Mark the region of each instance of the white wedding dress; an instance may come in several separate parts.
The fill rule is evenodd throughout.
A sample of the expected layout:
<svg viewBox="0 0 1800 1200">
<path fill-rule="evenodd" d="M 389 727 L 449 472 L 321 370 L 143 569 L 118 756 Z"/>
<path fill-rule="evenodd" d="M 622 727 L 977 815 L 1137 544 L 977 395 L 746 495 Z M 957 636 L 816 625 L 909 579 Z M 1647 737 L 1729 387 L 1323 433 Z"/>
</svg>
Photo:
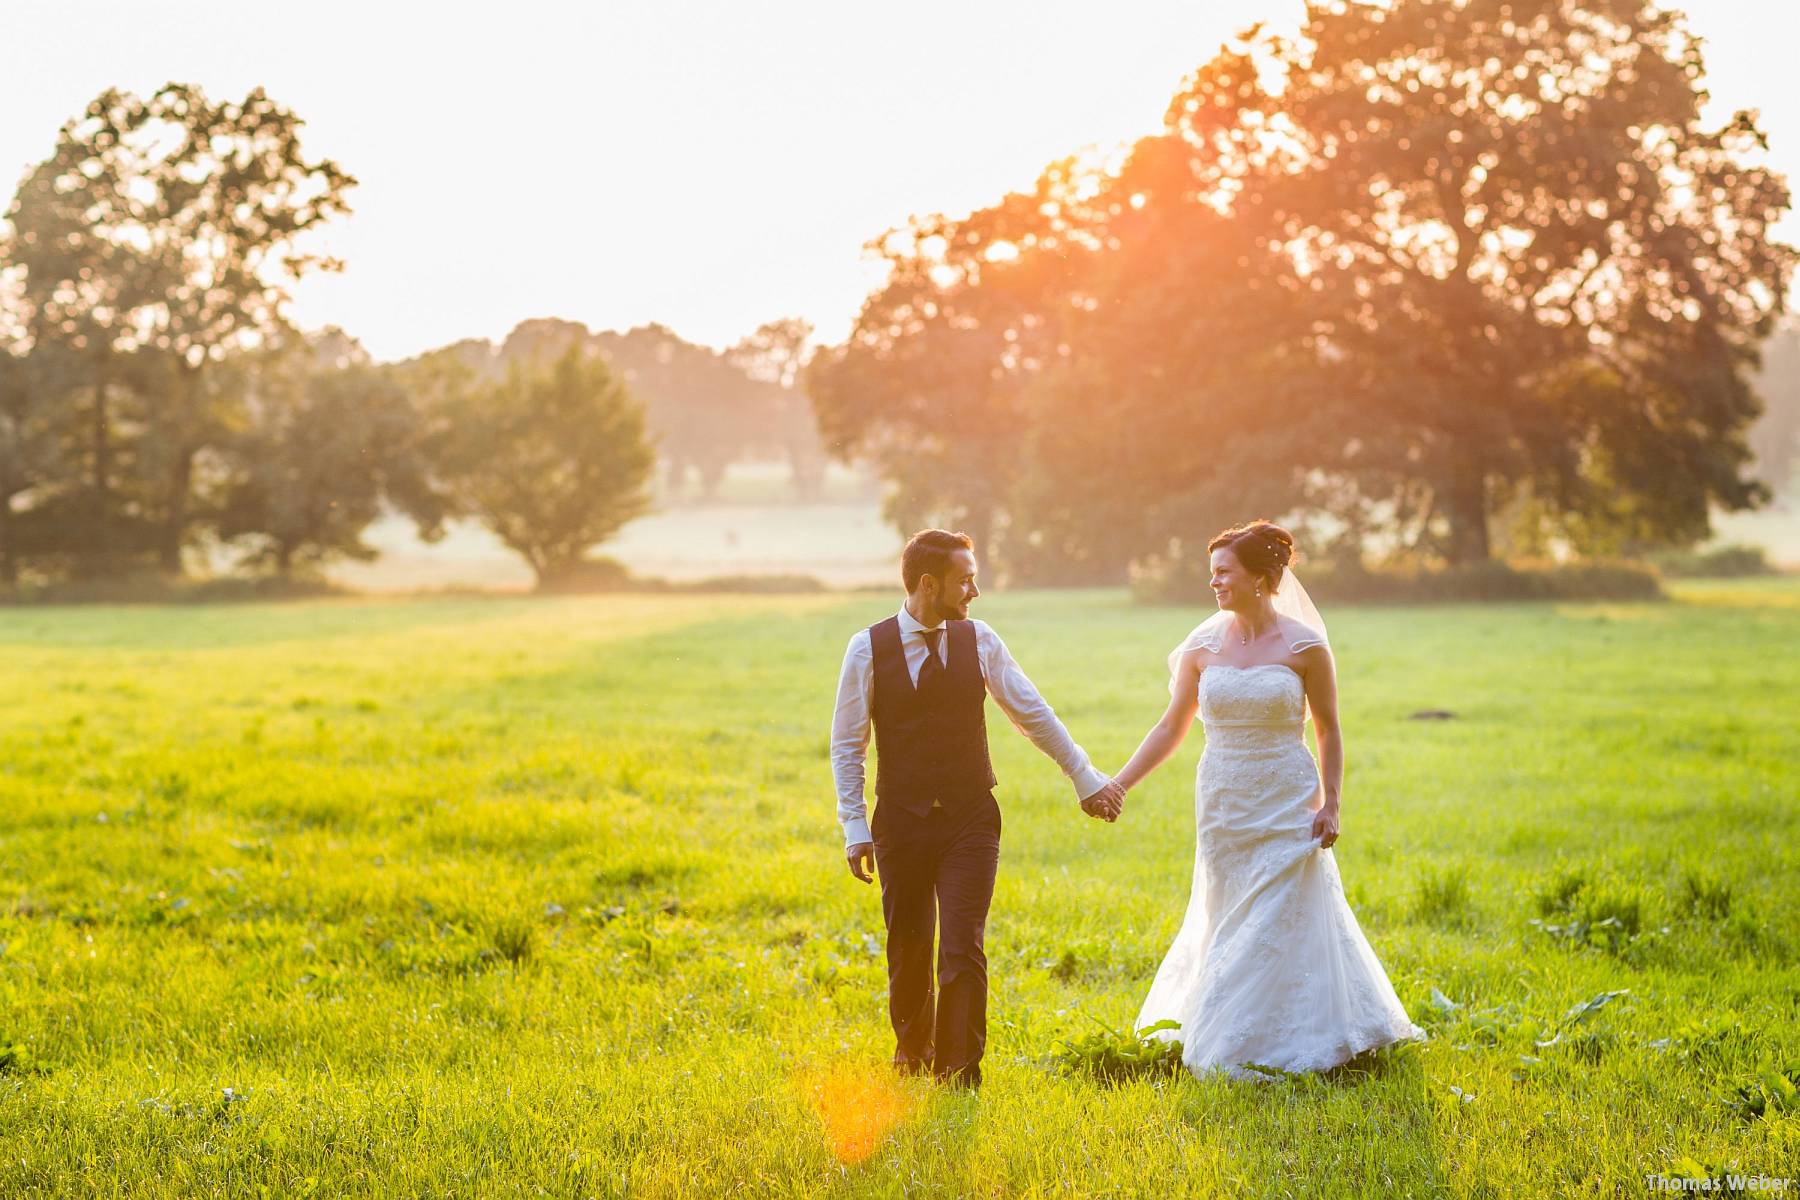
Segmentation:
<svg viewBox="0 0 1800 1200">
<path fill-rule="evenodd" d="M 1170 1019 L 1180 1026 L 1153 1036 L 1182 1041 L 1184 1062 L 1196 1075 L 1219 1069 L 1236 1078 L 1258 1076 L 1249 1063 L 1292 1072 L 1329 1069 L 1364 1051 L 1425 1034 L 1412 1023 L 1348 906 L 1333 855 L 1311 835 L 1311 823 L 1322 800 L 1318 770 L 1304 740 L 1305 698 L 1300 676 L 1283 664 L 1239 668 L 1214 664 L 1200 674 L 1199 705 L 1207 739 L 1197 775 L 1197 847 L 1190 902 L 1182 926 L 1155 977 L 1136 1027 Z"/>
</svg>

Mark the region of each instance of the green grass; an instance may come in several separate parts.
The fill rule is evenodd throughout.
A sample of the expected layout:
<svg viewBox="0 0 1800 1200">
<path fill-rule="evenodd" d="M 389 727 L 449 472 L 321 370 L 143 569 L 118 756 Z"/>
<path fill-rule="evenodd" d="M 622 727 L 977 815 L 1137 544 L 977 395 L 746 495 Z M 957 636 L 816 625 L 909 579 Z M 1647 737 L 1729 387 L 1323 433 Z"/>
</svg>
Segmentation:
<svg viewBox="0 0 1800 1200">
<path fill-rule="evenodd" d="M 890 608 L 880 597 L 337 601 L 203 609 L 0 610 L 0 1091 L 0 1195 L 770 1195 L 1633 1194 L 1681 1161 L 1800 1176 L 1800 1115 L 1732 1098 L 1800 1055 L 1800 856 L 1795 805 L 1800 784 L 1800 582 L 1781 580 L 1684 585 L 1672 604 L 1337 610 L 1330 618 L 1342 672 L 1349 768 L 1338 861 L 1357 916 L 1430 1043 L 1357 1074 L 1252 1086 L 1161 1075 L 1115 1084 L 1058 1069 L 1061 1044 L 1130 1020 L 1188 898 L 1197 733 L 1111 827 L 1082 818 L 1061 776 L 997 715 L 990 718 L 1006 828 L 988 943 L 993 980 L 987 1083 L 976 1098 L 889 1076 L 878 897 L 843 870 L 825 750 L 832 692 L 845 638 Z M 1165 702 L 1163 656 L 1198 616 L 1087 592 L 991 595 L 979 605 L 1102 766 L 1120 764 Z M 1427 707 L 1453 710 L 1451 721 L 1409 721 Z"/>
</svg>

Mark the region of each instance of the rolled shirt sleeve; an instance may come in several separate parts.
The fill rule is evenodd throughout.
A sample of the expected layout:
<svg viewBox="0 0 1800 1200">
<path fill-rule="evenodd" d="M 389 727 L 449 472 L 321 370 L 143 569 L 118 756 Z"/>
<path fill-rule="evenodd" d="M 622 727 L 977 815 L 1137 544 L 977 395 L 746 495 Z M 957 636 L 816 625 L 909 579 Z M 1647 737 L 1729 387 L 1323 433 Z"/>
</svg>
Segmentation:
<svg viewBox="0 0 1800 1200">
<path fill-rule="evenodd" d="M 1078 799 L 1085 799 L 1100 791 L 1110 781 L 1107 775 L 1093 766 L 1086 752 L 1078 744 L 1011 655 L 1001 638 L 984 622 L 974 620 L 980 657 L 988 691 L 1013 723 L 1039 750 L 1054 761 L 1074 786 Z"/>
<path fill-rule="evenodd" d="M 837 797 L 837 817 L 844 833 L 846 847 L 873 841 L 868 825 L 865 792 L 865 762 L 871 727 L 873 674 L 871 641 L 866 629 L 851 638 L 843 659 L 831 732 L 830 753 Z"/>
</svg>

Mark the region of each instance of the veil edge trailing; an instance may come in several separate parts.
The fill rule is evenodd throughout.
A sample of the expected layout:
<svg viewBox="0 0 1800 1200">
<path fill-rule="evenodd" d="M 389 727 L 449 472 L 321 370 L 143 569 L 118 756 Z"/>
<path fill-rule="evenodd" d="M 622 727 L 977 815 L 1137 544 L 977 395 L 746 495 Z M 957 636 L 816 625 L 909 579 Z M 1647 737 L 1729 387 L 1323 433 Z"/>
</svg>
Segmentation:
<svg viewBox="0 0 1800 1200">
<path fill-rule="evenodd" d="M 1316 645 L 1330 646 L 1325 622 L 1292 568 L 1285 570 L 1281 584 L 1274 597 L 1272 607 L 1277 615 L 1286 619 L 1277 623 L 1292 654 Z M 1221 610 L 1200 623 L 1168 656 L 1169 690 L 1173 693 L 1180 662 L 1185 654 L 1201 646 L 1215 653 L 1222 648 L 1224 635 L 1235 620 L 1233 612 Z"/>
</svg>

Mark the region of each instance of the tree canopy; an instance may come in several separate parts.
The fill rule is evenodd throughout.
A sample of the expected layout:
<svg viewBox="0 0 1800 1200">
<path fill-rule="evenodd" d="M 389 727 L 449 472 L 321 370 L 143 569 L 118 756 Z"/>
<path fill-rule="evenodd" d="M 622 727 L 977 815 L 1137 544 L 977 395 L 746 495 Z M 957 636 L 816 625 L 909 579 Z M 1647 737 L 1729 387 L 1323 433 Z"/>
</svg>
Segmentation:
<svg viewBox="0 0 1800 1200">
<path fill-rule="evenodd" d="M 871 457 L 891 483 L 891 514 L 904 527 L 935 520 L 964 525 L 1022 574 L 1078 567 L 1111 578 L 1128 562 L 1256 512 L 1283 512 L 1356 553 L 1378 543 L 1441 561 L 1471 562 L 1516 545 L 1623 550 L 1703 538 L 1711 507 L 1746 507 L 1764 494 L 1747 472 L 1758 346 L 1783 308 L 1794 252 L 1768 233 L 1789 204 L 1785 182 L 1758 163 L 1765 139 L 1749 113 L 1706 128 L 1702 51 L 1678 14 L 1621 0 L 1395 2 L 1312 4 L 1294 39 L 1252 29 L 1199 69 L 1170 101 L 1163 133 L 1138 142 L 1120 164 L 1054 163 L 1034 187 L 963 218 L 924 217 L 873 242 L 891 266 L 846 343 L 821 352 L 811 378 L 821 428 L 836 453 Z"/>
<path fill-rule="evenodd" d="M 628 521 L 648 510 L 655 458 L 642 407 L 604 358 L 577 343 L 548 363 L 514 362 L 501 379 L 456 383 L 439 394 L 432 457 L 436 479 L 451 512 L 477 519 L 529 564 L 541 586 L 556 585 L 577 569 L 588 550 L 612 536 Z"/>
<path fill-rule="evenodd" d="M 330 160 L 309 158 L 301 147 L 299 118 L 257 88 L 238 101 L 215 101 L 194 85 L 170 83 L 149 97 L 109 89 L 60 130 L 52 155 L 28 174 L 6 214 L 5 261 L 19 279 L 13 306 L 41 366 L 40 385 L 57 389 L 65 458 L 83 465 L 80 486 L 69 476 L 34 501 L 41 522 L 61 530 L 72 555 L 101 570 L 146 557 L 168 572 L 180 572 L 182 551 L 207 526 L 218 497 L 208 489 L 219 473 L 200 468 L 204 457 L 219 453 L 242 413 L 242 397 L 214 377 L 233 355 L 272 345 L 293 332 L 286 316 L 288 285 L 308 272 L 338 265 L 305 250 L 306 234 L 346 212 L 354 179 Z"/>
</svg>

